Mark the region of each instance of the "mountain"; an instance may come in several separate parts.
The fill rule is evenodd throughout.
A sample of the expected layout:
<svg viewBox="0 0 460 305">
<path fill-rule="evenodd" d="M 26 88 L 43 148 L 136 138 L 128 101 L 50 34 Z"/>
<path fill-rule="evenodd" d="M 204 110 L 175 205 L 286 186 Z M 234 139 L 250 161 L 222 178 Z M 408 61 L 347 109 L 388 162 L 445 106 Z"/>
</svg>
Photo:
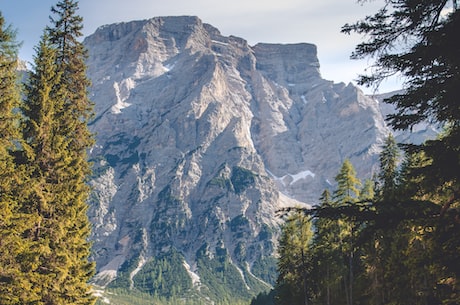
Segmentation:
<svg viewBox="0 0 460 305">
<path fill-rule="evenodd" d="M 361 178 L 370 177 L 375 169 L 380 147 L 389 131 L 385 124 L 377 101 L 366 96 L 354 84 L 335 83 L 321 78 L 316 46 L 312 44 L 258 44 L 252 47 L 242 38 L 224 36 L 215 28 L 196 17 L 182 16 L 157 18 L 103 26 L 83 41 L 89 51 L 88 74 L 93 84 L 89 94 L 95 105 L 96 116 L 90 127 L 96 134 L 96 144 L 90 155 L 94 165 L 94 175 L 91 182 L 94 189 L 89 216 L 93 224 L 94 259 L 97 263 L 96 284 L 107 289 L 122 289 L 169 298 L 179 296 L 200 299 L 207 303 L 230 303 L 234 300 L 245 300 L 271 286 L 276 278 L 275 257 L 280 220 L 276 215 L 277 209 L 287 206 L 306 206 L 315 204 L 323 189 L 332 187 L 335 175 L 346 157 L 351 160 Z"/>
</svg>

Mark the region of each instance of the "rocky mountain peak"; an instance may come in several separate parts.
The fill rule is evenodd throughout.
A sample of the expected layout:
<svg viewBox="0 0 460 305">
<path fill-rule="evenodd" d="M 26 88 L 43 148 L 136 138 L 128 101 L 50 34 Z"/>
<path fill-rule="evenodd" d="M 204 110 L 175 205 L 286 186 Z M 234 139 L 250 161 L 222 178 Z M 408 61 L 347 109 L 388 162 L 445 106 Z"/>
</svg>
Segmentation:
<svg viewBox="0 0 460 305">
<path fill-rule="evenodd" d="M 97 136 L 97 143 L 91 154 L 95 167 L 93 182 L 94 190 L 90 214 L 93 224 L 94 256 L 98 270 L 96 280 L 101 286 L 127 286 L 151 293 L 142 283 L 148 274 L 152 274 L 155 259 L 166 253 L 179 259 L 184 273 L 193 280 L 187 289 L 216 291 L 230 281 L 212 268 L 228 268 L 242 286 L 245 295 L 250 296 L 274 283 L 273 272 L 267 272 L 267 268 L 274 268 L 274 258 L 280 221 L 275 215 L 279 207 L 314 204 L 323 190 L 331 186 L 338 169 L 345 158 L 350 158 L 361 177 L 370 176 L 376 162 L 379 146 L 388 132 L 376 101 L 366 97 L 356 86 L 321 79 L 315 45 L 309 44 L 257 44 L 251 48 L 243 38 L 222 36 L 219 31 L 196 17 L 158 17 L 158 18 L 103 26 L 84 40 L 89 52 L 88 73 L 93 83 L 91 98 L 95 103 L 96 117 L 90 126 Z"/>
</svg>

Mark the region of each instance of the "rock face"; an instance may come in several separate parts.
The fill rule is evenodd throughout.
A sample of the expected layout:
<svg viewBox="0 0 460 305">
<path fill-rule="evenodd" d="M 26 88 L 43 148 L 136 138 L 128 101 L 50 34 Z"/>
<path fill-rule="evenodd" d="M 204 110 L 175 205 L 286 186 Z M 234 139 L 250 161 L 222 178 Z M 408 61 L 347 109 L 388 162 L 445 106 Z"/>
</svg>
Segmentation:
<svg viewBox="0 0 460 305">
<path fill-rule="evenodd" d="M 95 281 L 103 286 L 124 283 L 130 287 L 151 292 L 141 284 L 140 274 L 145 274 L 151 260 L 166 253 L 178 253 L 193 288 L 202 292 L 207 289 L 217 298 L 212 292 L 214 283 L 226 279 L 210 276 L 206 271 L 212 261 L 227 262 L 238 276 L 245 294 L 250 295 L 274 281 L 261 266 L 272 265 L 279 223 L 275 213 L 281 206 L 315 204 L 321 192 L 333 183 L 338 170 L 345 158 L 351 159 L 360 177 L 369 177 L 375 166 L 379 147 L 388 132 L 376 101 L 367 97 L 352 84 L 334 83 L 321 78 L 315 45 L 309 44 L 258 44 L 252 47 L 242 38 L 222 36 L 218 30 L 194 17 L 166 17 L 104 26 L 84 40 L 89 51 L 88 72 L 93 84 L 90 97 L 95 103 L 96 116 L 90 127 L 96 134 L 97 144 L 90 154 L 95 165 L 90 216 L 93 223 L 94 256 L 98 271 Z"/>
</svg>

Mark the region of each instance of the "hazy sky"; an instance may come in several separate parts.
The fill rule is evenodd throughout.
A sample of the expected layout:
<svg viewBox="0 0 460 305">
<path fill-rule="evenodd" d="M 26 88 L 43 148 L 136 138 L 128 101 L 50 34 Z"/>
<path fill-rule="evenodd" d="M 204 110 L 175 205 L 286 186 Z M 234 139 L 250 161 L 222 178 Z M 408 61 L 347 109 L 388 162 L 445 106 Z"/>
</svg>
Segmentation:
<svg viewBox="0 0 460 305">
<path fill-rule="evenodd" d="M 193 15 L 217 28 L 226 36 L 233 35 L 246 39 L 251 46 L 259 42 L 278 43 L 296 43 L 305 42 L 317 44 L 322 77 L 337 82 L 351 82 L 372 62 L 367 60 L 359 61 L 348 59 L 355 46 L 362 39 L 357 35 L 346 35 L 339 32 L 344 23 L 351 23 L 376 12 L 383 1 L 368 1 L 363 5 L 358 4 L 356 0 L 191 0 L 79 0 L 79 13 L 84 19 L 84 35 L 90 35 L 101 25 L 163 16 Z M 31 62 L 33 50 L 45 28 L 49 23 L 50 9 L 58 0 L 0 0 L 0 10 L 8 23 L 18 30 L 18 39 L 23 42 L 20 54 L 21 58 Z M 379 92 L 397 89 L 397 85 L 388 83 Z"/>
</svg>

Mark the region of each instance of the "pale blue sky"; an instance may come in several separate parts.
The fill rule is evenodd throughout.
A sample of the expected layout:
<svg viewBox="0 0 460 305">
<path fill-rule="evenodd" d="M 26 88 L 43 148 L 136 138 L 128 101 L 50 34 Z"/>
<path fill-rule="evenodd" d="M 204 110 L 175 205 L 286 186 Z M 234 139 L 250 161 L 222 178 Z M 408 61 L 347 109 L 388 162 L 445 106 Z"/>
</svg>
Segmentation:
<svg viewBox="0 0 460 305">
<path fill-rule="evenodd" d="M 149 18 L 160 16 L 193 15 L 219 29 L 224 36 L 234 35 L 246 39 L 252 46 L 258 42 L 279 43 L 294 43 L 305 42 L 317 44 L 322 77 L 337 82 L 351 82 L 371 63 L 366 60 L 362 61 L 349 60 L 349 56 L 361 38 L 355 34 L 350 36 L 340 33 L 341 26 L 348 22 L 351 23 L 377 11 L 383 1 L 370 1 L 362 6 L 354 0 L 190 0 L 79 0 L 79 13 L 84 19 L 84 35 L 92 34 L 100 25 Z M 23 42 L 20 54 L 21 58 L 31 62 L 34 47 L 37 43 L 45 27 L 49 22 L 50 9 L 58 0 L 0 0 L 0 10 L 8 23 L 18 30 L 18 39 Z M 397 89 L 396 84 L 388 84 L 381 88 L 381 92 Z"/>
</svg>

